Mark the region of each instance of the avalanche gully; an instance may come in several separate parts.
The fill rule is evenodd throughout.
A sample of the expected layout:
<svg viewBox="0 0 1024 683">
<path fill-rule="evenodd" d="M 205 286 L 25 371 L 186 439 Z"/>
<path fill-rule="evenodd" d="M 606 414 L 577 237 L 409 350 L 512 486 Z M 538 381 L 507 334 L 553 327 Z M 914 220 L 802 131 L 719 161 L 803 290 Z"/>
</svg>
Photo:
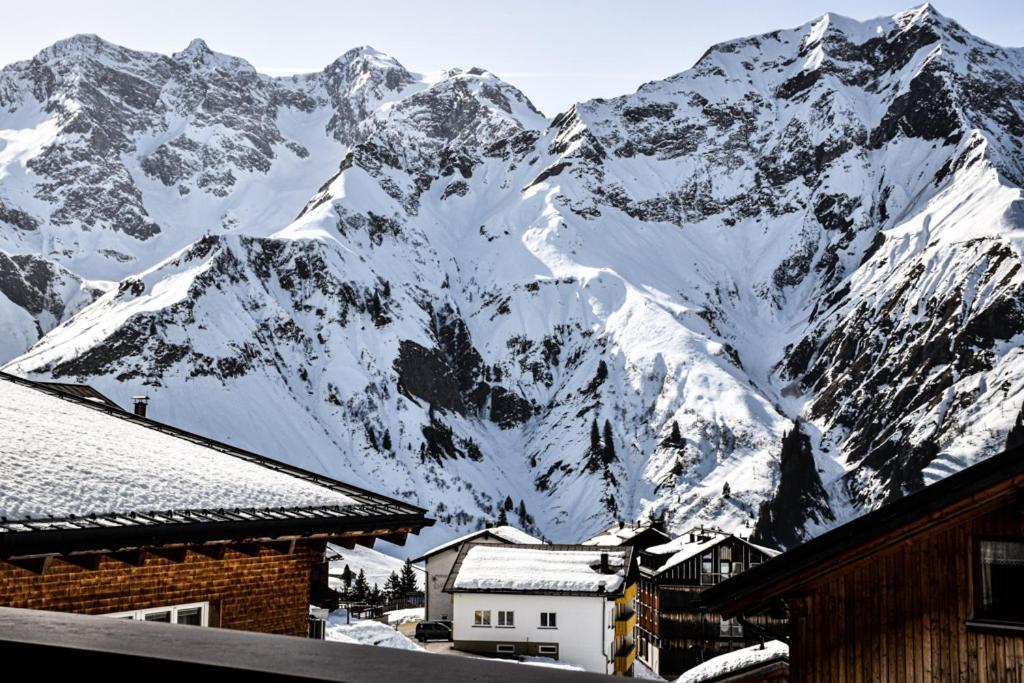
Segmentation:
<svg viewBox="0 0 1024 683">
<path fill-rule="evenodd" d="M 698 522 L 754 531 L 763 541 L 788 546 L 1000 451 L 1024 401 L 1024 273 L 1024 50 L 992 46 L 926 5 L 892 16 L 861 22 L 829 13 L 799 27 L 713 45 L 691 69 L 615 99 L 587 101 L 548 119 L 519 90 L 481 68 L 417 75 L 371 47 L 353 49 L 318 73 L 273 79 L 197 40 L 173 57 L 132 51 L 91 36 L 75 36 L 0 71 L 0 357 L 9 373 L 92 384 L 119 402 L 145 392 L 158 419 L 419 503 L 440 521 L 412 550 L 493 519 L 508 496 L 516 503 L 509 521 L 555 541 L 576 541 L 615 520 L 662 515 L 674 531 Z"/>
</svg>

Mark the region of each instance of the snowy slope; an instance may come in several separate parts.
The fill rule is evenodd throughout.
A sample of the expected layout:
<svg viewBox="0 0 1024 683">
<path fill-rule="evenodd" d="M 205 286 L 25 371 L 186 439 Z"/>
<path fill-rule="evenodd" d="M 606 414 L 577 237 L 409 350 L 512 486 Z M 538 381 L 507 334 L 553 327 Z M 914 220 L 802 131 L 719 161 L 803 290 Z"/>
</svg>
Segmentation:
<svg viewBox="0 0 1024 683">
<path fill-rule="evenodd" d="M 382 543 L 375 548 L 369 548 L 358 545 L 351 549 L 331 546 L 330 553 L 340 557 L 331 561 L 330 568 L 331 585 L 335 588 L 339 585 L 346 565 L 355 576 L 362 570 L 365 574 L 370 587 L 377 585 L 382 590 L 392 572 L 401 573 L 404 566 L 404 560 L 398 557 L 407 555 L 406 548 Z M 423 588 L 424 581 L 422 568 L 413 566 L 416 570 L 418 587 Z"/>
<path fill-rule="evenodd" d="M 198 239 L 187 217 L 174 229 L 174 203 L 152 205 L 168 214 L 152 242 L 165 260 L 127 262 L 113 277 L 134 273 L 9 365 L 13 371 L 89 382 L 122 402 L 144 385 L 154 398 L 153 416 L 411 500 L 430 509 L 442 523 L 412 541 L 418 550 L 494 519 L 507 496 L 534 520 L 509 520 L 556 541 L 579 541 L 620 518 L 639 519 L 662 512 L 674 530 L 705 522 L 731 529 L 762 517 L 761 538 L 786 545 L 996 452 L 1024 399 L 1021 239 L 1024 235 L 1024 52 L 984 43 L 927 5 L 866 23 L 828 14 L 801 26 L 713 46 L 692 69 L 619 98 L 583 102 L 548 122 L 521 93 L 480 68 L 415 77 L 381 54 L 364 49 L 365 77 L 380 85 L 337 127 L 314 117 L 345 109 L 320 74 L 287 81 L 250 76 L 277 110 L 328 129 L 343 160 L 317 181 L 289 219 L 248 220 Z M 253 177 L 296 189 L 275 160 L 268 171 L 240 173 L 218 207 L 254 218 L 243 188 Z M 204 165 L 169 160 L 168 171 L 200 197 Z M 22 151 L 54 133 L 20 108 Z M 316 90 L 313 120 L 283 101 Z M 33 250 L 31 230 L 4 229 L 6 244 Z M 179 73 L 166 58 L 130 53 L 153 69 Z M 220 55 L 214 73 L 249 73 L 245 65 Z M 122 230 L 105 230 L 103 239 L 123 244 Z M 778 489 L 793 497 L 762 509 Z M 13 65 L 5 75 L 31 73 L 31 66 Z M 48 216 L 26 199 L 23 212 Z M 347 94 L 364 81 L 345 76 Z"/>
</svg>

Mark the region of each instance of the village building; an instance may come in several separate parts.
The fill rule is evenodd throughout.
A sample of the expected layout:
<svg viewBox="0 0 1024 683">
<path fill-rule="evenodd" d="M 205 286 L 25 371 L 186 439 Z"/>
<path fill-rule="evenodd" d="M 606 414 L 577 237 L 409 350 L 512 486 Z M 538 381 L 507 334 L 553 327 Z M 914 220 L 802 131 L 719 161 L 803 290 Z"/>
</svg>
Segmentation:
<svg viewBox="0 0 1024 683">
<path fill-rule="evenodd" d="M 126 412 L 90 388 L 39 383 L 0 374 L 0 606 L 48 610 L 301 636 L 308 634 L 310 603 L 330 606 L 335 598 L 327 586 L 326 543 L 372 545 L 377 537 L 402 544 L 407 535 L 433 523 L 420 508 Z"/>
<path fill-rule="evenodd" d="M 784 603 L 790 614 L 789 657 L 793 681 L 1021 681 L 1024 674 L 1024 448 L 1018 447 L 983 461 L 813 539 L 752 570 L 709 589 L 703 597 L 708 607 L 736 619 Z"/>
<path fill-rule="evenodd" d="M 634 549 L 634 559 L 638 558 L 640 551 L 645 550 L 651 546 L 663 544 L 671 540 L 671 536 L 652 523 L 631 523 L 619 522 L 581 543 L 585 545 L 620 546 L 628 546 Z"/>
<path fill-rule="evenodd" d="M 450 574 L 463 545 L 470 543 L 517 544 L 537 544 L 543 541 L 511 526 L 490 526 L 443 543 L 411 561 L 415 563 L 425 562 L 425 572 L 426 597 L 425 616 L 427 621 L 443 621 L 448 622 L 452 620 L 452 596 L 444 591 Z"/>
<path fill-rule="evenodd" d="M 463 545 L 445 588 L 453 597 L 453 624 L 454 648 L 463 651 L 494 656 L 547 656 L 598 673 L 631 675 L 636 651 L 634 639 L 636 586 L 630 576 L 633 548 L 577 545 L 506 545 L 476 543 Z"/>
<path fill-rule="evenodd" d="M 648 547 L 640 553 L 637 634 L 638 657 L 647 667 L 663 676 L 674 677 L 710 658 L 775 637 L 786 628 L 784 612 L 755 616 L 747 625 L 701 607 L 701 593 L 707 588 L 759 565 L 776 555 L 778 551 L 757 545 L 744 538 L 712 528 L 697 527 L 667 543 Z"/>
</svg>

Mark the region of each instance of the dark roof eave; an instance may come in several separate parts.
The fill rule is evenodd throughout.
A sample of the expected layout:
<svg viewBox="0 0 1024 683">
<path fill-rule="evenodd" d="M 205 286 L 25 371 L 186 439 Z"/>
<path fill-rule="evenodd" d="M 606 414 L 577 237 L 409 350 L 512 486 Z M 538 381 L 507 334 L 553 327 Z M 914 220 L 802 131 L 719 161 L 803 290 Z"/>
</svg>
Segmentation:
<svg viewBox="0 0 1024 683">
<path fill-rule="evenodd" d="M 844 524 L 779 555 L 756 567 L 705 590 L 702 594 L 702 602 L 708 609 L 729 612 L 728 606 L 739 601 L 752 601 L 750 608 L 758 608 L 776 597 L 773 587 L 789 577 L 835 560 L 877 537 L 914 523 L 958 502 L 970 499 L 1024 474 L 1024 446 L 1018 446 L 965 469 L 919 491 Z"/>
<path fill-rule="evenodd" d="M 379 532 L 380 535 L 404 531 L 416 533 L 424 527 L 434 525 L 434 520 L 416 514 L 397 514 L 353 517 L 313 517 L 277 519 L 232 520 L 228 521 L 93 527 L 76 529 L 58 529 L 37 531 L 0 533 L 0 557 L 23 557 L 81 552 L 110 552 L 119 550 L 174 545 L 220 542 L 236 542 L 259 539 L 272 540 L 277 538 L 342 535 L 353 532 Z"/>
</svg>

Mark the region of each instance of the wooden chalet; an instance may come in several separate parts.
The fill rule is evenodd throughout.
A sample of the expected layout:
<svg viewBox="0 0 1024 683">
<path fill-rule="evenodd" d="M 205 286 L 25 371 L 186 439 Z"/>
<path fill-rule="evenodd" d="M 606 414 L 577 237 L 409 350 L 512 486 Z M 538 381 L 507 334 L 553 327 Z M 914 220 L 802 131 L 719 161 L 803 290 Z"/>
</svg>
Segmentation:
<svg viewBox="0 0 1024 683">
<path fill-rule="evenodd" d="M 638 619 L 637 632 L 638 658 L 649 668 L 663 676 L 673 677 L 713 657 L 774 638 L 785 629 L 785 613 L 779 612 L 758 615 L 745 624 L 735 619 L 723 619 L 719 613 L 701 608 L 701 593 L 709 587 L 763 563 L 779 552 L 756 545 L 743 538 L 716 529 L 697 527 L 667 543 L 649 547 L 640 553 L 639 564 Z"/>
<path fill-rule="evenodd" d="M 708 590 L 703 597 L 707 606 L 733 618 L 753 614 L 783 602 L 790 613 L 790 666 L 793 681 L 970 681 L 995 682 L 1024 680 L 1024 448 L 1018 447 L 976 464 L 922 490 L 817 537 L 752 570 Z"/>
<path fill-rule="evenodd" d="M 649 523 L 636 523 L 628 524 L 621 521 L 581 543 L 585 545 L 626 546 L 634 548 L 634 557 L 638 557 L 640 552 L 652 546 L 665 544 L 673 538 L 656 525 Z"/>
<path fill-rule="evenodd" d="M 326 543 L 372 545 L 377 537 L 402 544 L 407 535 L 433 523 L 419 508 L 129 413 L 90 389 L 39 383 L 0 373 L 0 606 L 49 610 L 294 635 L 307 635 L 310 603 L 330 606 L 336 597 L 327 586 Z"/>
</svg>

